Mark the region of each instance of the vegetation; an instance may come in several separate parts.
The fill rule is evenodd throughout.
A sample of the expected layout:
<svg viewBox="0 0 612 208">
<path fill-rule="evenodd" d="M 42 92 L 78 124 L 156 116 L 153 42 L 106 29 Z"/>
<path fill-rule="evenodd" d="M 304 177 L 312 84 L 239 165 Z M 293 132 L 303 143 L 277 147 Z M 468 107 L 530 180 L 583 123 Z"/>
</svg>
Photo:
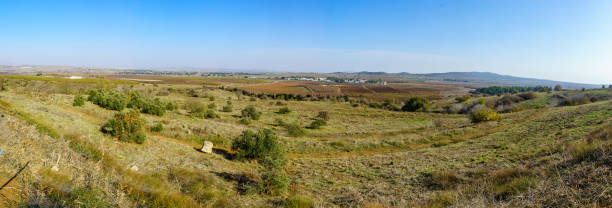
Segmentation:
<svg viewBox="0 0 612 208">
<path fill-rule="evenodd" d="M 499 120 L 501 117 L 496 111 L 492 110 L 489 108 L 483 107 L 473 112 L 472 115 L 471 120 L 472 118 L 472 122 L 476 123 L 488 121 L 492 121 Z"/>
<path fill-rule="evenodd" d="M 253 120 L 259 120 L 260 116 L 261 116 L 261 112 L 256 109 L 253 105 L 248 105 L 248 106 L 244 108 L 241 112 L 241 114 L 243 118 L 247 118 Z"/>
<path fill-rule="evenodd" d="M 229 100 L 228 100 L 226 105 L 224 107 L 223 105 L 222 111 L 225 112 L 232 112 L 233 110 L 233 105 L 231 101 Z"/>
<path fill-rule="evenodd" d="M 423 112 L 427 110 L 427 107 L 428 103 L 427 99 L 420 97 L 412 97 L 407 101 L 401 109 L 402 111 L 413 112 Z"/>
<path fill-rule="evenodd" d="M 530 91 L 535 92 L 547 92 L 551 90 L 549 87 L 538 86 L 536 87 L 519 87 L 517 86 L 507 87 L 491 86 L 493 87 L 480 88 L 476 89 L 476 92 L 491 95 L 513 94 L 521 92 L 526 92 Z"/>
<path fill-rule="evenodd" d="M 281 114 L 287 114 L 291 112 L 291 110 L 287 107 L 283 107 L 279 109 L 278 113 Z"/>
<path fill-rule="evenodd" d="M 315 118 L 312 122 L 308 127 L 308 128 L 313 129 L 318 129 L 322 127 L 323 126 L 327 125 L 326 119 L 325 121 L 323 118 L 317 118 L 319 117 Z"/>
<path fill-rule="evenodd" d="M 84 105 L 86 100 L 84 96 L 80 95 L 76 95 L 74 98 L 73 104 L 71 105 L 76 106 L 82 106 Z"/>
<path fill-rule="evenodd" d="M 113 117 L 104 124 L 101 128 L 102 132 L 106 133 L 118 138 L 122 141 L 134 142 L 141 144 L 145 142 L 146 136 L 143 130 L 143 122 L 140 118 L 139 112 L 131 110 L 132 111 L 122 112 L 116 113 Z"/>
<path fill-rule="evenodd" d="M 94 104 L 98 105 L 103 108 L 120 111 L 127 107 L 128 102 L 128 98 L 124 95 L 120 93 L 114 91 L 94 90 L 90 90 L 89 93 L 88 101 L 90 101 Z"/>
</svg>

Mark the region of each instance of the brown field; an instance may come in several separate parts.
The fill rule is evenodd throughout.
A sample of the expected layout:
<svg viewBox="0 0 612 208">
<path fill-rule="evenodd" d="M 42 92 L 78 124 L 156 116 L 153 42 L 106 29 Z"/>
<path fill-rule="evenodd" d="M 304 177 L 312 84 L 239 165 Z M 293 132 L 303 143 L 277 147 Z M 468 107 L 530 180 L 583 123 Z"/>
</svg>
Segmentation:
<svg viewBox="0 0 612 208">
<path fill-rule="evenodd" d="M 253 85 L 246 85 L 238 88 L 253 93 L 275 94 L 284 93 L 299 94 L 304 95 L 309 94 L 317 96 L 340 96 L 347 95 L 353 97 L 367 98 L 378 101 L 392 98 L 397 99 L 406 99 L 413 96 L 423 96 L 431 98 L 438 98 L 450 95 L 465 94 L 470 90 L 459 84 L 444 84 L 417 82 L 401 83 L 391 83 L 388 85 L 366 84 L 338 83 L 311 82 L 307 81 L 278 81 L 276 82 Z"/>
</svg>

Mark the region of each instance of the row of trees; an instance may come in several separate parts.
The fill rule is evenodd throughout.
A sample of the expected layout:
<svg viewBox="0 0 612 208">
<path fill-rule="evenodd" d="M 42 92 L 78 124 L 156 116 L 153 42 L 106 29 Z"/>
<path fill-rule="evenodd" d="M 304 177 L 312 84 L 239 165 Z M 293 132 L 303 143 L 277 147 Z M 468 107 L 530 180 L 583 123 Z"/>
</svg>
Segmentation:
<svg viewBox="0 0 612 208">
<path fill-rule="evenodd" d="M 153 99 L 143 96 L 137 92 L 132 93 L 129 97 L 123 94 L 114 91 L 96 90 L 91 90 L 87 100 L 103 108 L 120 111 L 126 108 L 139 109 L 143 113 L 160 116 L 163 116 L 167 110 L 174 110 L 177 108 L 176 104 L 169 102 L 163 102 L 158 98 Z M 82 95 L 76 95 L 73 104 L 75 106 L 80 106 L 84 104 L 84 99 Z"/>
<path fill-rule="evenodd" d="M 548 92 L 553 90 L 552 88 L 545 86 L 528 87 L 514 86 L 503 87 L 497 86 L 493 86 L 491 87 L 479 88 L 475 90 L 476 92 L 484 94 L 492 95 L 513 94 L 522 92 L 526 92 L 530 91 L 535 92 Z M 561 91 L 562 87 L 560 85 L 556 85 L 558 86 L 555 86 L 555 91 Z"/>
</svg>

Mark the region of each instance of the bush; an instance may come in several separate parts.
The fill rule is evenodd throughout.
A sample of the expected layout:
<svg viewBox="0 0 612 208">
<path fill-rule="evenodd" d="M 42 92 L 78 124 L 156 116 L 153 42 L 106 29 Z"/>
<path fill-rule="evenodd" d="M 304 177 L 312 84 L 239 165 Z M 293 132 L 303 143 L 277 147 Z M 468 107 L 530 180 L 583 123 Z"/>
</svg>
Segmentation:
<svg viewBox="0 0 612 208">
<path fill-rule="evenodd" d="M 233 106 L 232 102 L 228 100 L 226 105 L 224 107 L 223 105 L 222 111 L 225 112 L 232 112 L 233 110 Z"/>
<path fill-rule="evenodd" d="M 429 186 L 436 188 L 446 189 L 455 187 L 457 184 L 463 181 L 463 179 L 457 175 L 454 171 L 438 171 L 440 172 L 435 172 L 428 175 L 426 175 L 427 182 Z"/>
<path fill-rule="evenodd" d="M 463 95 L 465 96 L 456 97 L 455 99 L 458 103 L 462 103 L 472 98 L 472 96 L 470 95 Z"/>
<path fill-rule="evenodd" d="M 284 108 L 280 108 L 278 112 L 278 113 L 283 114 L 287 114 L 291 112 L 291 110 L 287 107 L 282 107 Z"/>
<path fill-rule="evenodd" d="M 74 98 L 73 104 L 71 105 L 76 106 L 82 106 L 84 105 L 86 100 L 85 100 L 84 96 L 80 95 L 76 95 Z"/>
<path fill-rule="evenodd" d="M 206 107 L 200 103 L 196 101 L 190 101 L 185 104 L 185 108 L 191 116 L 200 117 L 204 117 L 204 114 L 206 110 Z"/>
<path fill-rule="evenodd" d="M 518 96 L 525 100 L 530 100 L 535 98 L 538 96 L 533 92 L 527 92 L 519 94 L 518 95 Z"/>
<path fill-rule="evenodd" d="M 329 120 L 329 113 L 326 111 L 320 111 L 316 117 L 316 118 L 320 118 L 326 121 Z"/>
<path fill-rule="evenodd" d="M 297 137 L 302 136 L 305 134 L 305 130 L 302 127 L 298 122 L 293 122 L 295 123 L 285 123 L 284 126 L 290 136 Z"/>
<path fill-rule="evenodd" d="M 472 116 L 471 120 L 475 123 L 483 122 L 488 121 L 499 120 L 501 117 L 497 112 L 492 110 L 489 108 L 483 107 L 473 112 Z"/>
<path fill-rule="evenodd" d="M 140 109 L 141 112 L 153 115 L 162 116 L 164 115 L 166 110 L 168 107 L 168 105 L 164 103 L 163 104 L 159 98 L 152 99 L 146 98 L 141 95 L 137 92 L 135 92 L 130 96 L 130 100 L 127 106 L 127 107 L 136 109 Z"/>
<path fill-rule="evenodd" d="M 207 109 L 204 114 L 204 118 L 219 118 L 219 115 L 212 109 Z"/>
<path fill-rule="evenodd" d="M 268 156 L 276 156 L 282 153 L 283 150 L 278 140 L 276 133 L 269 129 L 263 129 L 256 132 L 249 130 L 243 131 L 241 135 L 232 142 L 232 150 L 237 151 L 237 154 L 234 156 L 238 159 L 252 159 L 261 160 Z"/>
<path fill-rule="evenodd" d="M 318 129 L 323 126 L 327 125 L 326 121 L 324 119 L 320 118 L 316 117 L 318 118 L 315 118 L 313 122 L 308 126 L 308 128 L 313 129 Z"/>
<path fill-rule="evenodd" d="M 89 101 L 90 101 L 94 104 L 98 105 L 103 108 L 120 111 L 127 107 L 128 99 L 125 95 L 112 91 L 107 92 L 102 90 L 93 90 L 89 92 L 88 102 Z"/>
<path fill-rule="evenodd" d="M 252 119 L 251 119 L 248 117 L 244 117 L 242 118 L 238 121 L 242 124 L 248 125 L 252 123 Z"/>
<path fill-rule="evenodd" d="M 113 118 L 107 121 L 107 123 L 103 125 L 101 129 L 103 133 L 110 134 L 115 137 L 119 138 L 119 140 L 124 141 L 135 142 L 141 144 L 145 142 L 146 136 L 143 130 L 143 122 L 140 118 L 140 115 L 138 111 L 130 110 L 132 111 L 116 113 Z"/>
<path fill-rule="evenodd" d="M 213 96 L 209 96 L 209 101 L 215 101 L 215 97 Z"/>
<path fill-rule="evenodd" d="M 241 112 L 242 117 L 245 118 L 249 118 L 253 120 L 259 120 L 259 119 L 261 115 L 261 111 L 260 113 L 253 105 L 248 105 L 250 106 L 245 107 Z"/>
<path fill-rule="evenodd" d="M 159 123 L 155 125 L 156 126 L 151 127 L 151 131 L 154 132 L 159 132 L 163 131 L 163 124 Z"/>
<path fill-rule="evenodd" d="M 413 112 L 421 112 L 426 111 L 427 105 L 428 105 L 428 101 L 424 98 L 418 97 L 413 97 L 409 99 L 401 109 L 402 111 Z"/>
<path fill-rule="evenodd" d="M 212 110 L 216 109 L 217 106 L 216 105 L 213 101 L 212 103 L 211 103 L 207 105 L 208 109 L 214 109 Z"/>
</svg>

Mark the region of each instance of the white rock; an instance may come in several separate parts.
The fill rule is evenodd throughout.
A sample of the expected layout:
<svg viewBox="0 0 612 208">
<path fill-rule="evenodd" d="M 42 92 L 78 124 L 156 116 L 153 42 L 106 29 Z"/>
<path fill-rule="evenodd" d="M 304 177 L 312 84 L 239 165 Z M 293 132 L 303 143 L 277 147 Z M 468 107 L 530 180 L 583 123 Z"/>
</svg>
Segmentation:
<svg viewBox="0 0 612 208">
<path fill-rule="evenodd" d="M 202 152 L 207 153 L 212 153 L 213 143 L 209 141 L 204 141 L 204 143 L 201 149 Z"/>
<path fill-rule="evenodd" d="M 52 166 L 51 170 L 55 172 L 58 172 L 59 170 L 58 166 L 57 165 L 53 165 L 55 166 Z"/>
<path fill-rule="evenodd" d="M 135 172 L 139 170 L 137 166 L 134 165 L 130 167 L 130 170 Z"/>
</svg>

